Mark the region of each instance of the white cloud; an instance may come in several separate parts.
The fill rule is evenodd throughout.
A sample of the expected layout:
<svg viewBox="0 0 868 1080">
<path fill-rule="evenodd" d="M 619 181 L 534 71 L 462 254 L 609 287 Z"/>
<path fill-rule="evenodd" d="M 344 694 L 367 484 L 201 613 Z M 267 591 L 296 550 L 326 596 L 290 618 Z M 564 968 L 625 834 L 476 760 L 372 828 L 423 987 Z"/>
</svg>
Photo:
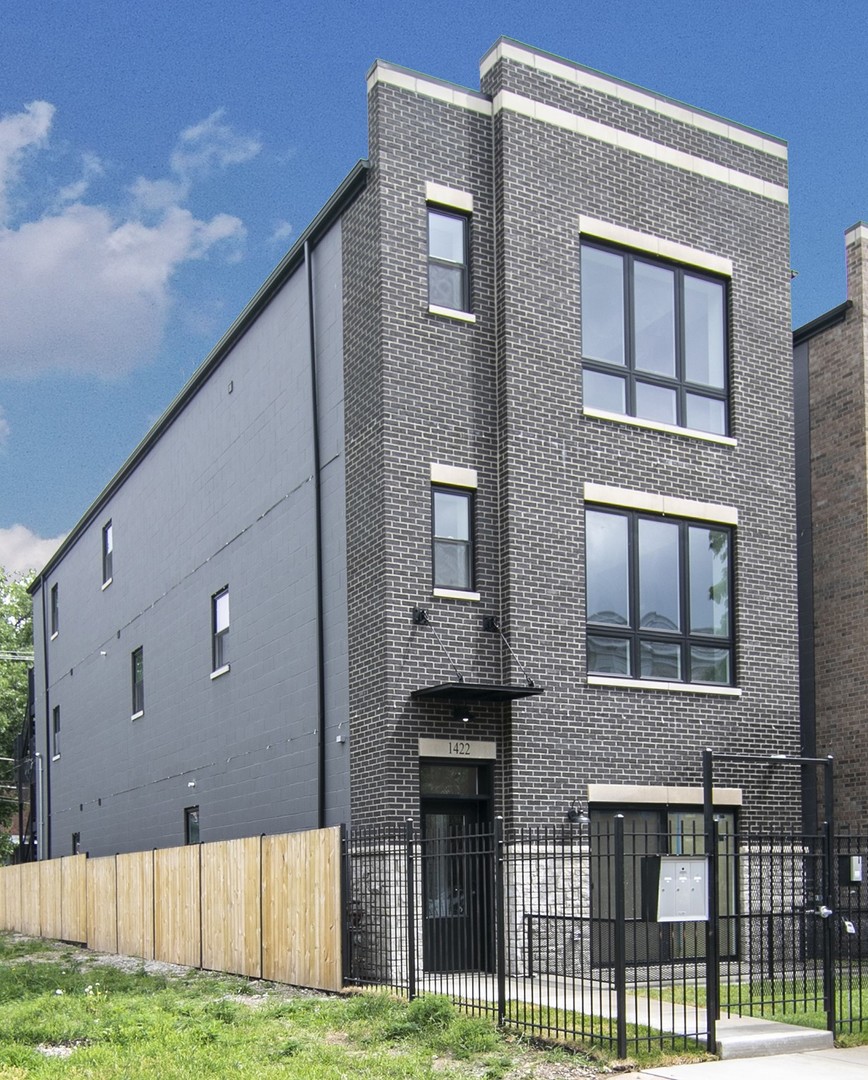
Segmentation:
<svg viewBox="0 0 868 1080">
<path fill-rule="evenodd" d="M 239 219 L 222 214 L 203 222 L 181 207 L 170 207 L 156 226 L 147 226 L 136 220 L 117 224 L 104 208 L 75 204 L 60 214 L 24 224 L 16 230 L 0 230 L 0 279 L 7 284 L 0 292 L 0 375 L 24 377 L 60 370 L 109 377 L 121 374 L 152 357 L 158 347 L 172 299 L 169 286 L 173 274 L 184 262 L 205 257 L 213 246 L 224 240 L 244 238 L 244 227 Z"/>
<path fill-rule="evenodd" d="M 0 528 L 0 564 L 9 574 L 21 574 L 31 570 L 39 572 L 54 553 L 65 538 L 65 534 L 51 539 L 41 538 L 23 525 L 16 524 L 8 529 Z"/>
<path fill-rule="evenodd" d="M 94 154 L 82 155 L 79 179 L 55 190 L 51 210 L 12 225 L 0 215 L 0 376 L 31 377 L 51 370 L 109 377 L 122 374 L 152 358 L 159 347 L 173 301 L 172 278 L 184 264 L 208 257 L 216 248 L 232 259 L 247 233 L 239 218 L 221 212 L 208 219 L 199 219 L 183 206 L 194 181 L 210 171 L 247 161 L 261 149 L 258 140 L 236 134 L 218 112 L 182 133 L 170 160 L 171 177 L 158 179 L 138 178 L 125 192 L 133 202 L 122 212 L 108 205 L 82 202 L 94 178 L 104 174 L 104 166 Z M 0 119 L 0 213 L 8 205 L 10 193 L 23 180 L 21 164 L 24 151 L 34 151 L 47 142 L 54 110 L 49 103 L 36 102 L 19 114 Z"/>
<path fill-rule="evenodd" d="M 0 223 L 6 222 L 8 214 L 8 192 L 11 186 L 17 179 L 22 157 L 27 150 L 44 145 L 47 140 L 54 112 L 54 106 L 45 101 L 35 101 L 26 106 L 21 113 L 0 117 Z"/>
<path fill-rule="evenodd" d="M 86 152 L 82 157 L 82 166 L 81 177 L 76 181 L 60 189 L 57 198 L 57 202 L 59 206 L 80 201 L 87 192 L 93 179 L 101 177 L 105 171 L 103 164 L 97 156 Z"/>
<path fill-rule="evenodd" d="M 285 220 L 280 220 L 275 226 L 269 239 L 271 243 L 279 244 L 284 243 L 291 237 L 294 231 L 292 224 Z"/>
<path fill-rule="evenodd" d="M 239 135 L 223 121 L 223 110 L 217 110 L 199 124 L 189 127 L 182 132 L 170 161 L 172 171 L 178 176 L 189 181 L 197 176 L 209 173 L 215 169 L 242 163 L 256 156 L 261 151 L 261 144 L 256 138 Z"/>
</svg>

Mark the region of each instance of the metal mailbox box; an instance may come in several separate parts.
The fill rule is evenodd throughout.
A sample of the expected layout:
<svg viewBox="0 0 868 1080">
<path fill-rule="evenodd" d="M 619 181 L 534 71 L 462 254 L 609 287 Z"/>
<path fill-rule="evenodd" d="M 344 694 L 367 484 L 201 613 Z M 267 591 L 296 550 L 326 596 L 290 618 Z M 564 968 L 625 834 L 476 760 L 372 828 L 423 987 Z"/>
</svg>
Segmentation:
<svg viewBox="0 0 868 1080">
<path fill-rule="evenodd" d="M 704 921 L 709 918 L 708 889 L 708 860 L 704 857 L 662 856 L 648 856 L 643 861 L 643 902 L 645 918 L 657 922 Z"/>
</svg>

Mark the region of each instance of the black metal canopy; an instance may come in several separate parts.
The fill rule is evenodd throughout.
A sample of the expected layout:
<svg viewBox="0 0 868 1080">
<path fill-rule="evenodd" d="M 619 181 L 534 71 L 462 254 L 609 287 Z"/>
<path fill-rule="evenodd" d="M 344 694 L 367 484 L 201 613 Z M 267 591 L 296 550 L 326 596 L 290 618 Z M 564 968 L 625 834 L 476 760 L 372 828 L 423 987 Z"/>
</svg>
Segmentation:
<svg viewBox="0 0 868 1080">
<path fill-rule="evenodd" d="M 413 698 L 455 703 L 459 702 L 494 703 L 504 702 L 543 694 L 543 688 L 534 686 L 509 684 L 505 685 L 469 683 L 463 681 L 439 684 L 420 688 L 411 692 Z"/>
</svg>

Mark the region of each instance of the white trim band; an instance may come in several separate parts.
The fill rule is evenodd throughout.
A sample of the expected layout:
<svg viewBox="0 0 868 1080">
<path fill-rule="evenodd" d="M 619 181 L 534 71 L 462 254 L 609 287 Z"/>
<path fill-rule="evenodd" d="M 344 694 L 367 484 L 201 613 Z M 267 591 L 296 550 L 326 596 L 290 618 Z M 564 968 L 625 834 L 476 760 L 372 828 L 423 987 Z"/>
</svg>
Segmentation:
<svg viewBox="0 0 868 1080">
<path fill-rule="evenodd" d="M 731 278 L 733 273 L 732 260 L 726 257 L 701 251 L 679 243 L 659 238 L 649 234 L 586 216 L 579 215 L 579 230 L 580 234 L 629 247 L 657 256 L 702 269 Z"/>
<path fill-rule="evenodd" d="M 508 90 L 498 92 L 494 99 L 494 112 L 507 111 L 533 119 L 650 159 L 784 204 L 788 202 L 787 188 L 685 152 L 546 104 L 540 103 Z"/>
<path fill-rule="evenodd" d="M 481 597 L 479 592 L 475 591 L 456 590 L 437 587 L 434 587 L 432 591 L 433 596 L 440 598 L 445 598 L 466 601 L 479 601 Z"/>
<path fill-rule="evenodd" d="M 379 60 L 370 73 L 367 80 L 367 87 L 369 94 L 378 83 L 402 88 L 445 103 L 454 105 L 485 116 L 492 116 L 492 103 L 485 96 L 420 75 L 388 66 Z"/>
<path fill-rule="evenodd" d="M 853 245 L 862 240 L 868 241 L 868 225 L 862 222 L 859 222 L 845 232 L 845 245 Z"/>
<path fill-rule="evenodd" d="M 738 508 L 730 506 L 619 488 L 585 481 L 583 493 L 585 502 L 599 504 L 686 518 L 696 519 L 734 526 L 738 526 Z"/>
<path fill-rule="evenodd" d="M 474 313 L 429 304 L 428 313 L 468 323 L 475 324 L 477 320 Z"/>
<path fill-rule="evenodd" d="M 431 462 L 430 467 L 430 479 L 432 483 L 465 488 L 476 489 L 478 485 L 477 470 L 469 468 L 464 468 Z"/>
<path fill-rule="evenodd" d="M 734 447 L 738 445 L 737 440 L 731 437 L 644 419 L 587 406 L 583 406 L 583 415 L 593 418 L 616 422 L 643 429 L 675 434 L 725 446 Z"/>
<path fill-rule="evenodd" d="M 606 784 L 587 784 L 587 802 L 603 803 L 689 805 L 698 806 L 703 804 L 704 794 L 702 787 L 680 786 L 633 785 Z M 720 806 L 741 806 L 743 802 L 743 794 L 741 788 L 723 788 L 714 786 L 713 791 L 713 804 Z"/>
<path fill-rule="evenodd" d="M 448 187 L 435 182 L 426 182 L 426 189 L 425 196 L 427 202 L 460 210 L 469 213 L 473 213 L 473 194 Z"/>
<path fill-rule="evenodd" d="M 705 684 L 655 681 L 587 675 L 587 682 L 588 686 L 594 686 L 638 690 L 644 690 L 740 697 L 742 693 L 741 689 L 729 686 Z"/>
<path fill-rule="evenodd" d="M 541 54 L 512 42 L 500 41 L 483 57 L 480 67 L 482 77 L 501 59 L 511 59 L 543 73 L 555 76 L 573 85 L 595 91 L 751 148 L 783 160 L 787 160 L 788 152 L 786 144 L 764 136 L 760 133 L 660 96 L 639 87 L 626 84 L 602 73 L 589 70 L 564 60 Z"/>
</svg>

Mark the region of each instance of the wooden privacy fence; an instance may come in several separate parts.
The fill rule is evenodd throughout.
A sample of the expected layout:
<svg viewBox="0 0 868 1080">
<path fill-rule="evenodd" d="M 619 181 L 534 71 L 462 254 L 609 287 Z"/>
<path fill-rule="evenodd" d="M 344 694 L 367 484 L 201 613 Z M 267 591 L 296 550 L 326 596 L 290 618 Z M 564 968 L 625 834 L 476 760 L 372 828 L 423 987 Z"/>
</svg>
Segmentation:
<svg viewBox="0 0 868 1080">
<path fill-rule="evenodd" d="M 90 859 L 84 855 L 0 868 L 0 928 L 37 936 L 79 942 L 92 949 L 329 990 L 342 988 L 341 830 L 334 828 L 301 833 L 258 837 Z"/>
</svg>

